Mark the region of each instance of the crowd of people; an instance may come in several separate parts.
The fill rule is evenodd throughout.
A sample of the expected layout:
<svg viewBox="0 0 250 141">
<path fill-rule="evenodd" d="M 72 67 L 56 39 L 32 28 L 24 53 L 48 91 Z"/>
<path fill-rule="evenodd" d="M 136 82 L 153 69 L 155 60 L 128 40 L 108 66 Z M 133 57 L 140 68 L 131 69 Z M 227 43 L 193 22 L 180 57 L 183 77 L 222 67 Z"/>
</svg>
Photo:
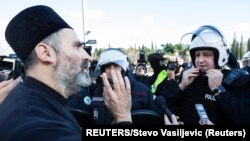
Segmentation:
<svg viewBox="0 0 250 141">
<path fill-rule="evenodd" d="M 130 70 L 126 54 L 117 48 L 108 48 L 101 53 L 94 71 L 90 73 L 91 56 L 84 50 L 84 45 L 77 36 L 73 28 L 50 7 L 42 5 L 37 5 L 25 9 L 16 15 L 9 23 L 5 32 L 5 37 L 10 46 L 15 52 L 24 65 L 25 76 L 16 79 L 7 80 L 0 82 L 0 137 L 2 141 L 29 140 L 81 140 L 81 130 L 86 125 L 141 125 L 146 124 L 161 125 L 235 125 L 250 124 L 250 83 L 249 78 L 250 56 L 248 51 L 243 57 L 243 68 L 231 68 L 226 66 L 233 63 L 228 45 L 221 31 L 215 27 L 208 25 L 202 26 L 191 33 L 189 50 L 191 61 L 180 64 L 174 57 L 170 57 L 162 53 L 153 53 L 148 56 L 148 60 L 153 70 L 153 76 L 147 76 L 147 68 L 145 63 L 138 63 L 135 68 L 134 73 Z M 207 115 L 207 121 L 201 120 L 195 106 L 197 104 L 203 104 Z M 155 103 L 158 97 L 164 97 L 163 103 Z"/>
</svg>

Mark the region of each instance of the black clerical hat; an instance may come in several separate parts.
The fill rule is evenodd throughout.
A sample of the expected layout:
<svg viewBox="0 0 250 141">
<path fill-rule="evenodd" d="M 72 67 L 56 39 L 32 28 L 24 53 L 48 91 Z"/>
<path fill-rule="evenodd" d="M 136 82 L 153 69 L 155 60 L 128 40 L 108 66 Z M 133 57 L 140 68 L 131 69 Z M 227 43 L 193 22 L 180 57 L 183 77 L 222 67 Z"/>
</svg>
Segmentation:
<svg viewBox="0 0 250 141">
<path fill-rule="evenodd" d="M 27 59 L 29 55 L 38 43 L 51 34 L 61 29 L 66 28 L 72 28 L 51 8 L 46 6 L 40 5 L 36 5 L 38 6 L 33 6 L 26 9 L 25 9 L 19 13 L 11 20 L 7 26 L 5 33 L 5 37 L 7 41 L 11 47 L 22 61 L 24 64 Z"/>
</svg>

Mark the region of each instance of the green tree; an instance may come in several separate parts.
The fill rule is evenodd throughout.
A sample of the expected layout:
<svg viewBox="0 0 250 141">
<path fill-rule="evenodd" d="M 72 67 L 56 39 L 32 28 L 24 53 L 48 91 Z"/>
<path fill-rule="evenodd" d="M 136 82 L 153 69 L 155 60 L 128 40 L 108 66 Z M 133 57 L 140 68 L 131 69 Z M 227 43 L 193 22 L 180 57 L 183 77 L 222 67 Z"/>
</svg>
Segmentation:
<svg viewBox="0 0 250 141">
<path fill-rule="evenodd" d="M 171 43 L 167 43 L 164 48 L 164 52 L 167 54 L 173 54 L 175 52 L 175 48 L 173 44 Z"/>
<path fill-rule="evenodd" d="M 248 38 L 247 45 L 247 47 L 246 51 L 250 51 L 250 38 Z"/>
<path fill-rule="evenodd" d="M 236 44 L 236 55 L 237 61 L 240 57 L 239 44 L 239 43 L 238 41 Z"/>
<path fill-rule="evenodd" d="M 149 48 L 145 47 L 143 51 L 144 51 L 146 57 L 146 59 L 148 55 L 152 53 L 154 53 L 154 51 Z"/>
<path fill-rule="evenodd" d="M 151 42 L 151 51 L 154 52 L 155 52 L 155 49 L 154 44 L 155 43 Z"/>
<path fill-rule="evenodd" d="M 139 50 L 135 49 L 137 48 L 132 48 L 132 47 L 124 51 L 125 52 L 127 56 L 129 61 L 130 61 L 130 63 L 136 64 L 137 62 L 138 57 L 139 59 Z"/>
<path fill-rule="evenodd" d="M 241 59 L 243 57 L 244 51 L 243 40 L 243 36 L 241 36 L 241 41 L 239 47 L 239 58 L 237 59 Z"/>
<path fill-rule="evenodd" d="M 237 54 L 237 40 L 236 35 L 234 32 L 233 43 L 231 45 L 231 51 L 232 53 L 236 58 Z"/>
<path fill-rule="evenodd" d="M 184 48 L 183 49 L 182 44 L 175 44 L 176 51 L 179 52 L 180 57 L 186 58 L 185 57 L 187 56 L 187 52 L 190 50 L 188 48 Z"/>
</svg>

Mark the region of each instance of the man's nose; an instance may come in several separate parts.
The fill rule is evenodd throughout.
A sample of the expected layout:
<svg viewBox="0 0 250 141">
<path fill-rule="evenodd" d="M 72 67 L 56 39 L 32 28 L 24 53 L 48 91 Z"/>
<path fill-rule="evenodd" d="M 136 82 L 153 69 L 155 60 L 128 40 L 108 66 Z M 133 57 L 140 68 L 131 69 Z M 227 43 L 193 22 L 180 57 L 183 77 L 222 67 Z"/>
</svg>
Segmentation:
<svg viewBox="0 0 250 141">
<path fill-rule="evenodd" d="M 83 54 L 82 56 L 83 60 L 87 60 L 91 61 L 92 59 L 92 58 L 84 49 Z"/>
<path fill-rule="evenodd" d="M 116 67 L 113 65 L 111 65 L 110 68 L 111 70 L 115 70 Z"/>
<path fill-rule="evenodd" d="M 200 56 L 197 58 L 199 62 L 205 61 L 204 60 L 204 56 L 200 55 L 202 56 Z"/>
</svg>

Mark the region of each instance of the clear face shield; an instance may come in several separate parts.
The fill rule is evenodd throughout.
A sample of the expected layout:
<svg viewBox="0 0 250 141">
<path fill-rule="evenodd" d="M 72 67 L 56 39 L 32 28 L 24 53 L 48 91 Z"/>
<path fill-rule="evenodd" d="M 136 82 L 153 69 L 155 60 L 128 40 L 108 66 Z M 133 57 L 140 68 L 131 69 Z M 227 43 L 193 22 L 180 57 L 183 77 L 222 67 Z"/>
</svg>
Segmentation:
<svg viewBox="0 0 250 141">
<path fill-rule="evenodd" d="M 183 49 L 188 50 L 196 48 L 200 48 L 204 47 L 209 48 L 209 47 L 213 48 L 217 48 L 218 49 L 223 46 L 225 46 L 225 42 L 221 35 L 219 33 L 209 29 L 205 29 L 200 32 L 195 31 L 195 32 L 188 33 L 183 35 L 181 39 L 181 44 Z"/>
<path fill-rule="evenodd" d="M 243 58 L 242 61 L 242 65 L 245 66 L 249 66 L 250 68 L 250 57 L 245 57 L 247 58 Z"/>
<path fill-rule="evenodd" d="M 216 57 L 217 59 L 215 61 L 216 65 L 218 68 L 222 67 L 228 62 L 229 52 L 226 42 L 221 32 L 216 28 L 212 26 L 203 26 L 192 32 L 188 33 L 183 35 L 181 39 L 181 45 L 184 50 L 188 50 L 190 51 L 190 55 L 193 63 L 194 65 L 194 58 L 195 60 L 194 51 L 197 49 L 211 49 L 216 50 Z"/>
<path fill-rule="evenodd" d="M 245 53 L 242 58 L 242 65 L 245 66 L 249 66 L 250 68 L 250 51 L 249 51 Z"/>
</svg>

